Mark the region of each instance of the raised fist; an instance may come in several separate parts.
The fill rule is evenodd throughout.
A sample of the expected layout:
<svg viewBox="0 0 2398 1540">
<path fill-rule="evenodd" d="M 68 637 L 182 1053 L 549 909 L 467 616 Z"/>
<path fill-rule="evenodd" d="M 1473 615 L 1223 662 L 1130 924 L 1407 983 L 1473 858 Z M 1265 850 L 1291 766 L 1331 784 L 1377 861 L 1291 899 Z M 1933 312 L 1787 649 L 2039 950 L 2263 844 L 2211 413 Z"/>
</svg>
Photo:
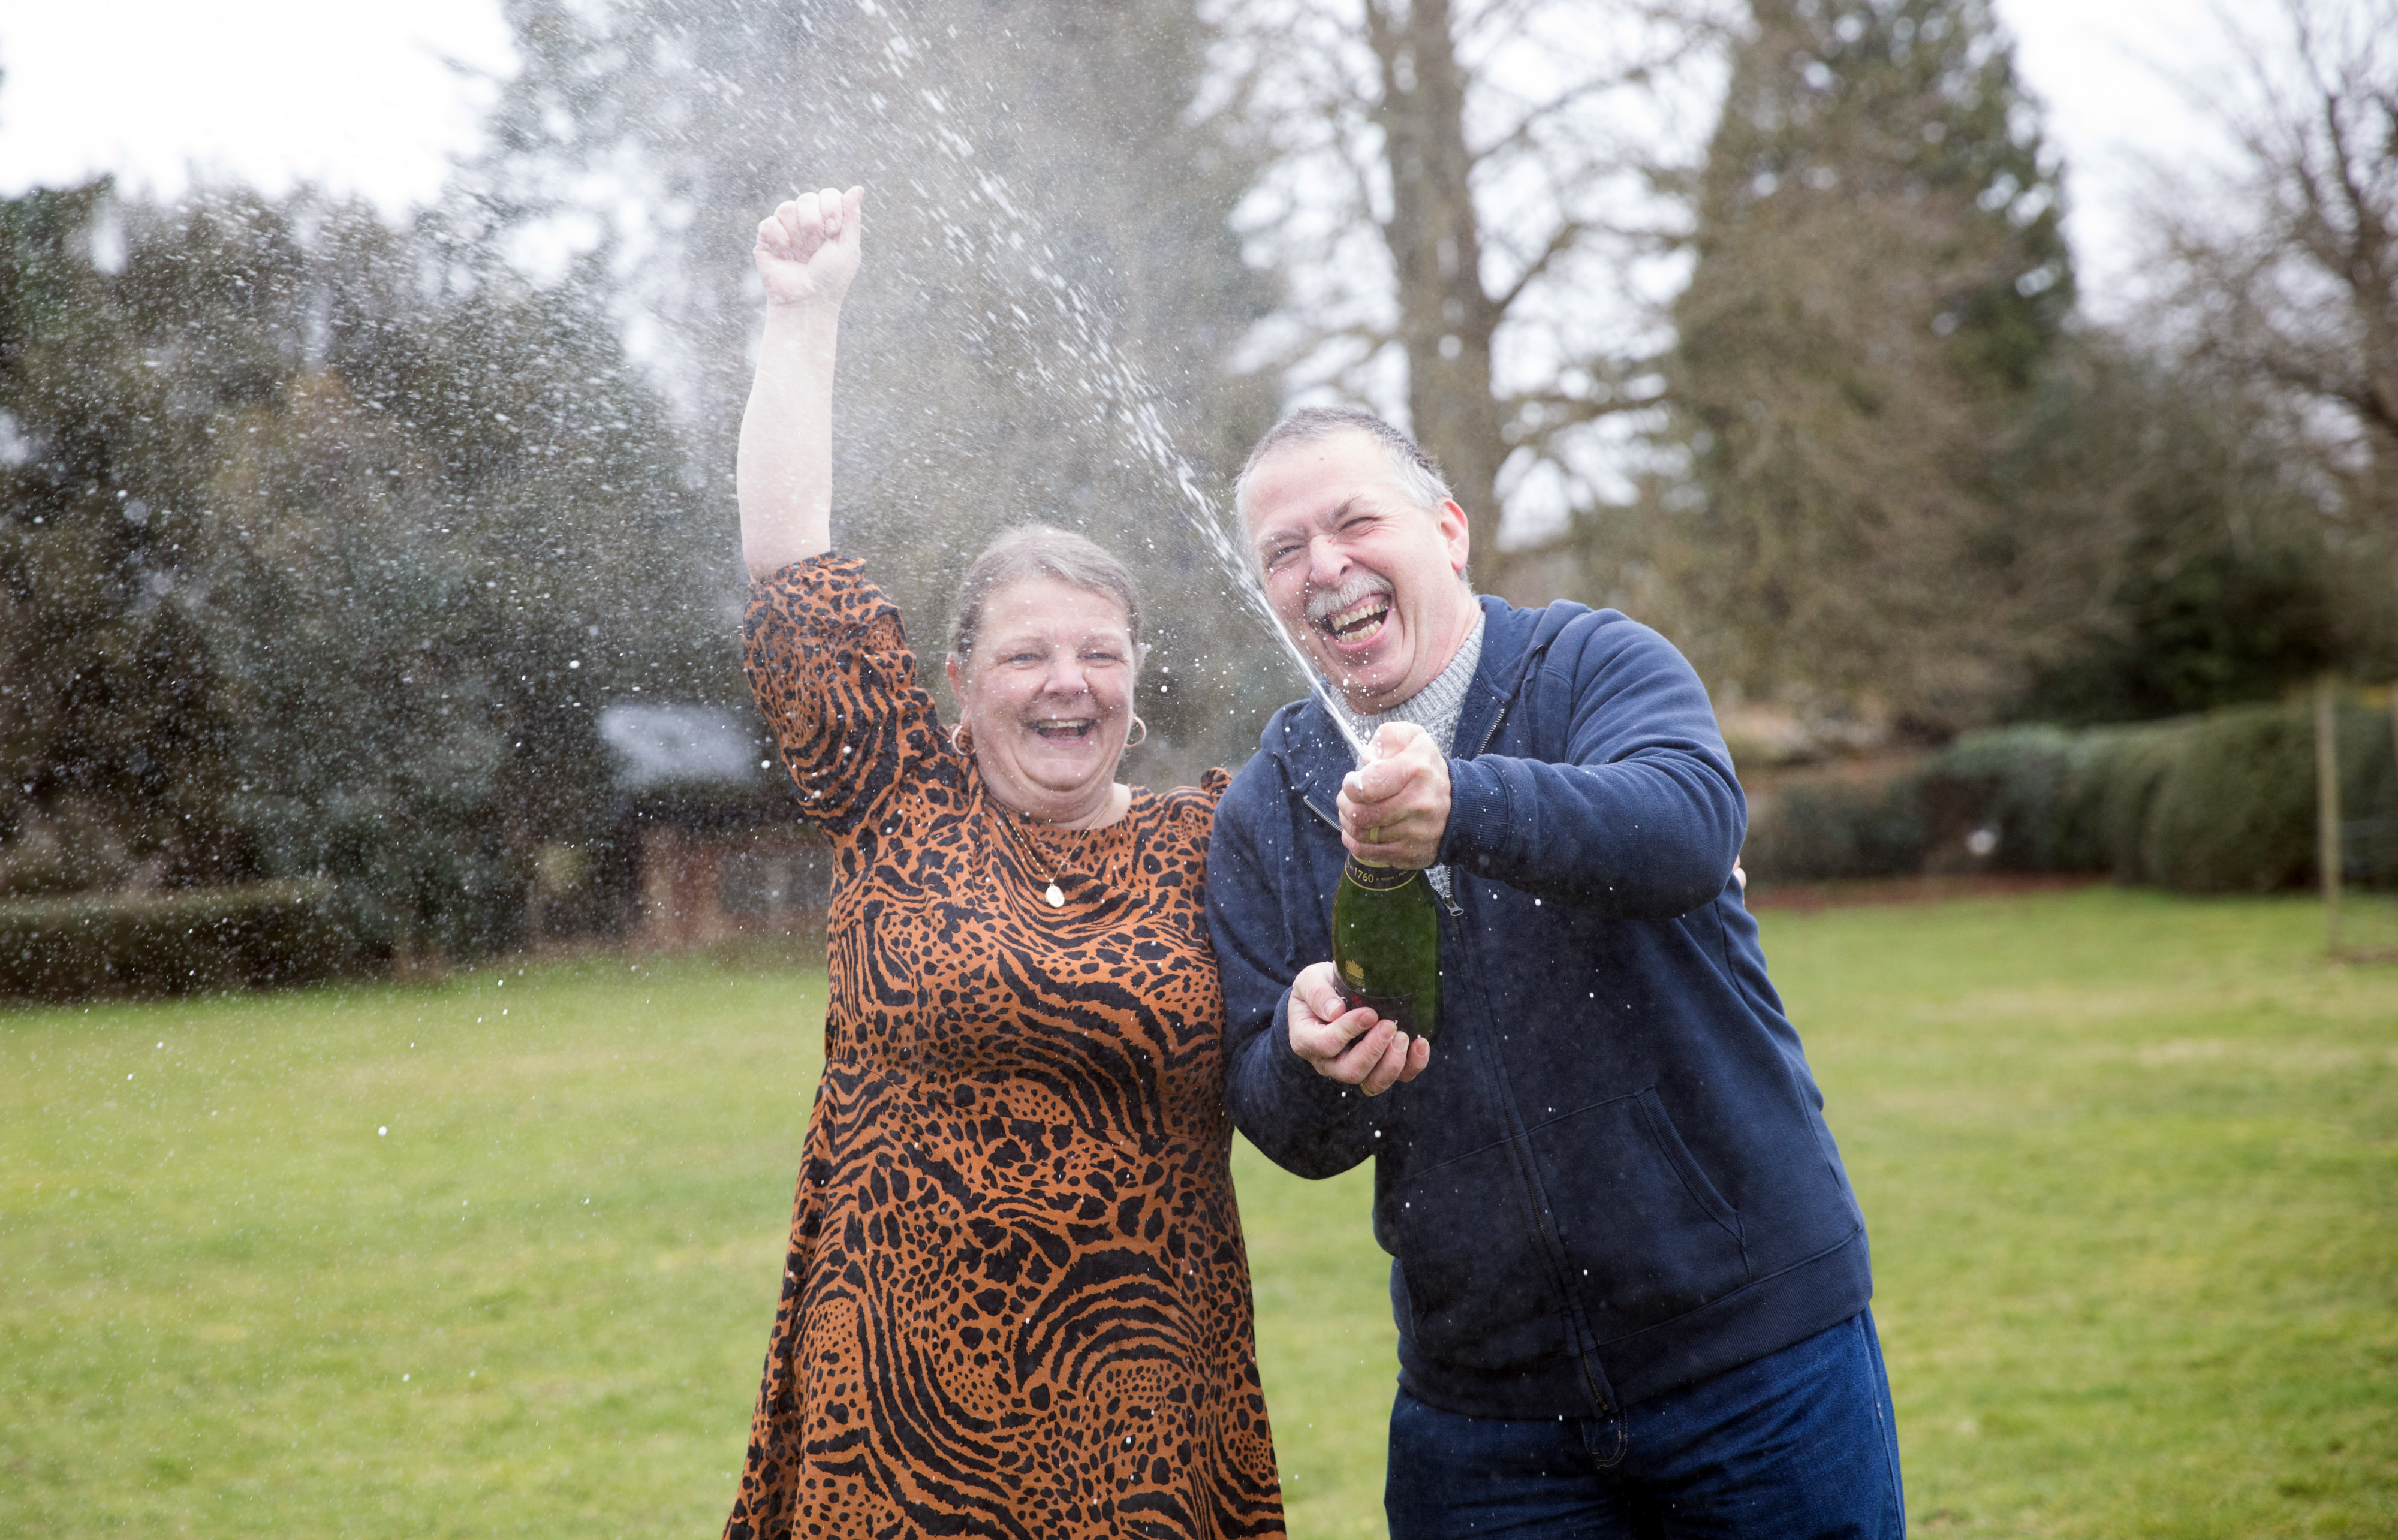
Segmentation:
<svg viewBox="0 0 2398 1540">
<path fill-rule="evenodd" d="M 760 224 L 753 255 L 771 304 L 817 304 L 838 305 L 860 265 L 863 188 L 854 187 L 844 194 L 829 188 L 784 202 Z"/>
</svg>

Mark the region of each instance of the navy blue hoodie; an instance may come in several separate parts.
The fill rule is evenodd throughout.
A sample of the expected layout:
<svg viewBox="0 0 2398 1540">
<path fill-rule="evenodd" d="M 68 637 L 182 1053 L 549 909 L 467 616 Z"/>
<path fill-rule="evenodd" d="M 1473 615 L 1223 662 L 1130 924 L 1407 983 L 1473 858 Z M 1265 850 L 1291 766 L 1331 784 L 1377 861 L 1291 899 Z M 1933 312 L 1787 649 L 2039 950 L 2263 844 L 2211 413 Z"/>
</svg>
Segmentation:
<svg viewBox="0 0 2398 1540">
<path fill-rule="evenodd" d="M 1703 685 L 1670 642 L 1623 615 L 1563 602 L 1528 611 L 1485 597 L 1486 638 L 1448 762 L 1453 806 L 1439 855 L 1456 879 L 1441 921 L 1442 1027 L 1424 1074 L 1373 1100 L 1319 1075 L 1288 1047 L 1283 1006 L 1299 969 L 1330 956 L 1329 908 L 1344 858 L 1334 813 L 1349 754 L 1314 701 L 1283 708 L 1218 808 L 1209 858 L 1209 916 L 1227 1000 L 1231 1113 L 1243 1133 L 1287 1170 L 1320 1179 L 1376 1159 L 1375 1236 L 1390 1254 L 1403 1385 L 1430 1404 L 1474 1416 L 1539 1417 L 1604 1412 L 1754 1360 L 1856 1314 L 1871 1294 L 1866 1236 L 1800 1044 L 1769 979 L 1755 925 L 1730 876 L 1745 831 L 1745 805 Z"/>
</svg>

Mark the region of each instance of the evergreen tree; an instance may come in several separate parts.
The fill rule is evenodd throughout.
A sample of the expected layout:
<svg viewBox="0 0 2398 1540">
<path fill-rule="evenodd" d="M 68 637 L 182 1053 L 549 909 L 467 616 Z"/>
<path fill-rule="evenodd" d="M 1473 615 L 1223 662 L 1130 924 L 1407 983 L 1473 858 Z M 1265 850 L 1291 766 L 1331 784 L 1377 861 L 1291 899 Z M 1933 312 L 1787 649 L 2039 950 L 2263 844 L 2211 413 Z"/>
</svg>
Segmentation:
<svg viewBox="0 0 2398 1540">
<path fill-rule="evenodd" d="M 2074 281 L 2060 229 L 2059 175 L 1987 0 L 1756 0 L 1701 183 L 1692 279 L 1677 306 L 1672 393 L 1691 480 L 1657 551 L 1689 638 L 1717 678 L 1763 690 L 1812 688 L 1845 701 L 1877 701 L 1902 719 L 1936 731 L 1985 717 L 2019 687 L 2027 660 L 2083 596 L 2081 541 L 2056 505 L 2008 486 L 2001 470 L 2073 309 Z"/>
<path fill-rule="evenodd" d="M 190 445 L 162 358 L 145 350 L 114 275 L 125 230 L 111 187 L 102 182 L 69 191 L 37 191 L 0 204 L 0 893 L 67 890 L 99 884 L 205 882 L 241 874 L 251 858 L 231 812 L 235 727 L 214 660 L 175 586 L 173 510 L 182 488 L 173 464 Z M 249 388 L 250 374 L 229 369 L 228 387 Z"/>
<path fill-rule="evenodd" d="M 395 231 L 366 211 L 309 197 L 202 196 L 171 210 L 120 204 L 105 186 L 30 196 L 0 208 L 0 410 L 10 463 L 0 468 L 0 717 L 10 776 L 0 807 L 0 887 L 101 887 L 321 873 L 338 878 L 370 941 L 465 952 L 508 939 L 538 842 L 598 837 L 610 816 L 591 718 L 609 696 L 641 689 L 732 698 L 742 689 L 713 574 L 681 561 L 694 501 L 662 412 L 603 325 L 554 297 L 536 294 L 434 217 Z"/>
</svg>

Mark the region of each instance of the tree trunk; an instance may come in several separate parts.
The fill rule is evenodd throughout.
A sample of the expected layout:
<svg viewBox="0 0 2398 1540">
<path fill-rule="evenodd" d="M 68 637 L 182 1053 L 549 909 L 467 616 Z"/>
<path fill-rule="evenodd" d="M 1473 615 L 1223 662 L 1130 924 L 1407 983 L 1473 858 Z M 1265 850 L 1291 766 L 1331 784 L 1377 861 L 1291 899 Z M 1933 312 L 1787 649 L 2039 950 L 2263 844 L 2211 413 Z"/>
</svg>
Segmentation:
<svg viewBox="0 0 2398 1540">
<path fill-rule="evenodd" d="M 1409 412 L 1415 436 L 1443 468 L 1470 521 L 1472 550 L 1487 588 L 1497 572 L 1500 509 L 1495 482 L 1504 458 L 1499 405 L 1492 393 L 1490 344 L 1501 312 L 1481 285 L 1480 236 L 1469 182 L 1472 163 L 1463 130 L 1464 81 L 1455 54 L 1448 0 L 1371 0 L 1366 9 L 1369 39 L 1381 66 L 1382 92 L 1374 118 L 1385 133 L 1394 215 L 1382 230 L 1396 272 L 1400 339 L 1408 359 Z"/>
</svg>

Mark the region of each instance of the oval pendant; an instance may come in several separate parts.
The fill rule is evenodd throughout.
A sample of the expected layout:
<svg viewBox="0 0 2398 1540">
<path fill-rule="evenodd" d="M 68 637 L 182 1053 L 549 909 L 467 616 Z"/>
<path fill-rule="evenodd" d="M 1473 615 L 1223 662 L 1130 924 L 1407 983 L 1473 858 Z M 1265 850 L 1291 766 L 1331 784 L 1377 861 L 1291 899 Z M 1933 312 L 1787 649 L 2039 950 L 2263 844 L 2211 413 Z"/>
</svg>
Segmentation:
<svg viewBox="0 0 2398 1540">
<path fill-rule="evenodd" d="M 1064 895 L 1056 882 L 1052 881 L 1047 887 L 1043 897 L 1051 908 L 1062 908 L 1065 901 Z"/>
</svg>

